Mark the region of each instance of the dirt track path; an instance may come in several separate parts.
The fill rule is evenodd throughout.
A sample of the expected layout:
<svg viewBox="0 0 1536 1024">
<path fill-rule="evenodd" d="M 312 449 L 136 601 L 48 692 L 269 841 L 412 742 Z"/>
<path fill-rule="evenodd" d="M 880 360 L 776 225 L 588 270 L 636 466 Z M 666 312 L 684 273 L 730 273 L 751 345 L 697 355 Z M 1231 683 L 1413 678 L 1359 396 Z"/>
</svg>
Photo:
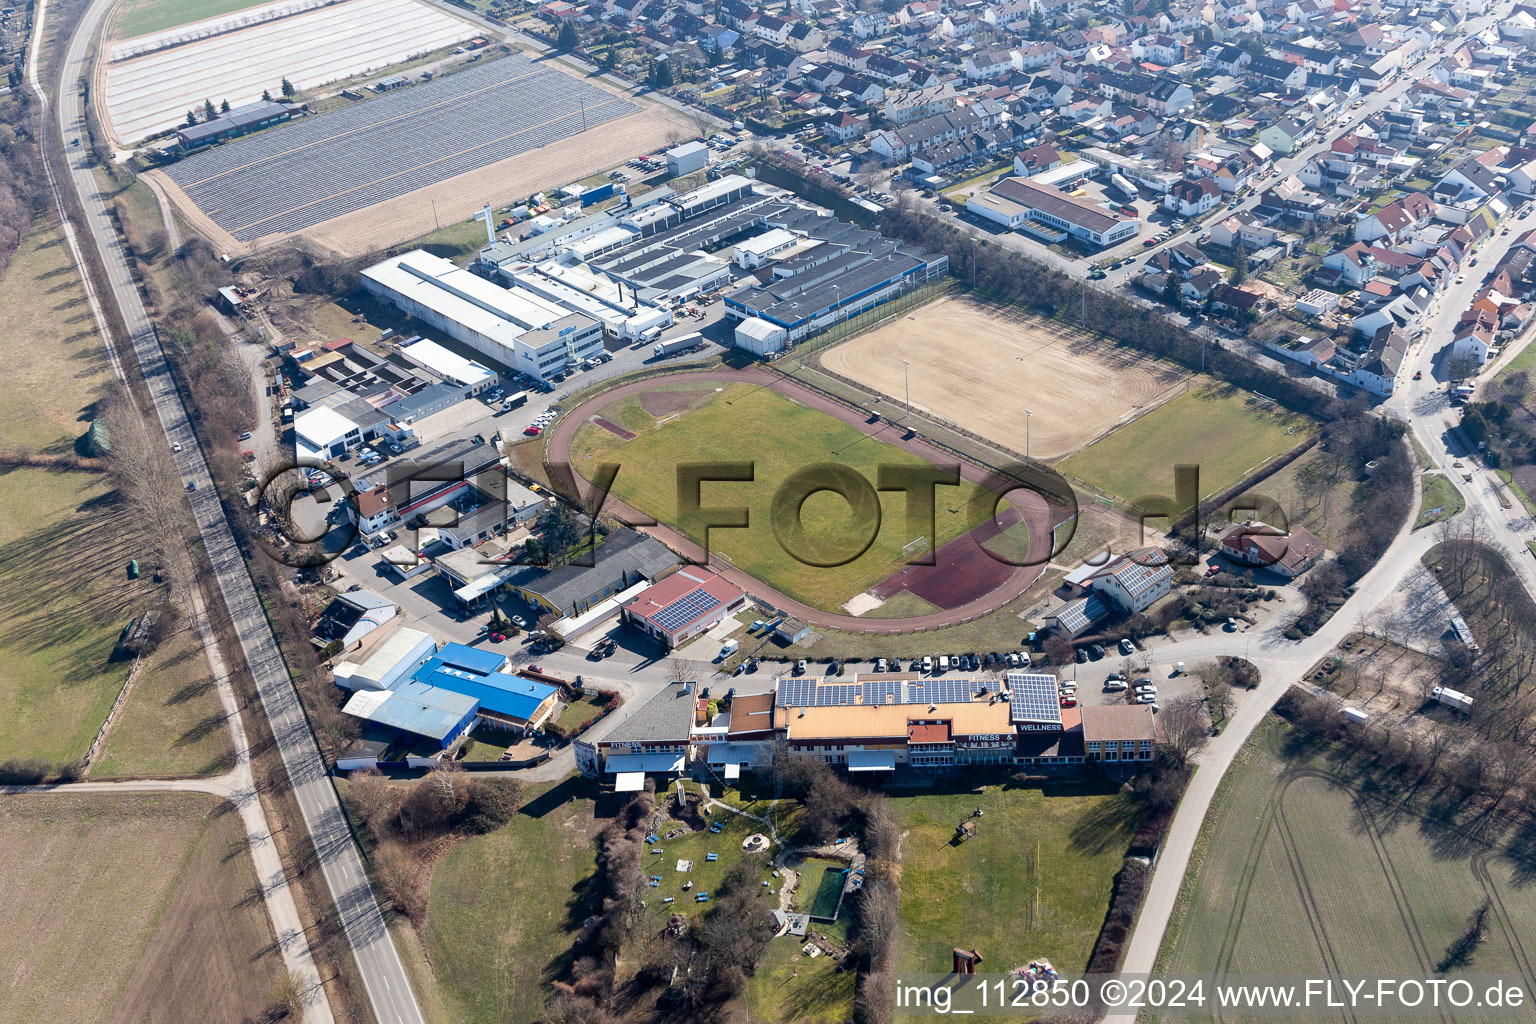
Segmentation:
<svg viewBox="0 0 1536 1024">
<path fill-rule="evenodd" d="M 1032 492 L 1013 491 L 1009 499 L 1020 509 L 1029 528 L 1029 557 L 1035 564 L 1015 568 L 999 585 L 956 608 L 914 617 L 873 619 L 826 611 L 800 602 L 730 564 L 709 556 L 706 566 L 756 598 L 814 626 L 864 634 L 887 635 L 930 630 L 963 623 L 994 611 L 1028 589 L 1046 570 L 1052 540 L 1052 510 L 1044 498 Z M 779 375 L 757 368 L 734 370 L 723 368 L 686 373 L 689 380 L 755 384 L 772 388 L 789 399 L 832 416 L 881 441 L 938 464 L 953 464 L 958 459 L 918 438 L 905 439 L 902 431 L 886 423 L 870 424 L 860 413 Z M 635 394 L 653 389 L 664 378 L 652 377 L 609 390 L 562 416 L 548 436 L 546 463 L 571 464 L 571 443 L 578 429 L 603 407 Z M 695 562 L 705 563 L 706 553 L 700 545 L 669 525 L 635 526 Z M 605 508 L 623 521 L 637 523 L 649 518 L 610 495 Z M 971 463 L 960 461 L 962 479 L 972 482 L 984 482 L 990 474 Z"/>
</svg>

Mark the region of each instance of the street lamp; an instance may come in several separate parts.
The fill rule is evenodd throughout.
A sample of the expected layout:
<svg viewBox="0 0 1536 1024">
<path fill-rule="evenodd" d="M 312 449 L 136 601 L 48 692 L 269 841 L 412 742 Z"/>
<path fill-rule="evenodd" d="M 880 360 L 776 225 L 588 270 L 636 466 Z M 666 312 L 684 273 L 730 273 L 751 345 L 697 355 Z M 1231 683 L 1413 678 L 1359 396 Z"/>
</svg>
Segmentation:
<svg viewBox="0 0 1536 1024">
<path fill-rule="evenodd" d="M 906 413 L 910 416 L 910 399 L 909 376 L 909 370 L 911 363 L 909 360 L 902 359 L 904 366 L 904 385 L 906 396 L 905 402 L 906 408 Z"/>
<path fill-rule="evenodd" d="M 1026 462 L 1030 460 L 1030 425 L 1033 411 L 1026 409 Z"/>
</svg>

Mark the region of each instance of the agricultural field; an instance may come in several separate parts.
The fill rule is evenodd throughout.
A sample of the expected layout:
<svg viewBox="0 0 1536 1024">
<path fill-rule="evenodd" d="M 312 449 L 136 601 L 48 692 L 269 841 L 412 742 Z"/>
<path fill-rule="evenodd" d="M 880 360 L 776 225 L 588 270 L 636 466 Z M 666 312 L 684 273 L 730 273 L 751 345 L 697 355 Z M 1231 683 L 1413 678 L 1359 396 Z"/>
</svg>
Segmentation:
<svg viewBox="0 0 1536 1024">
<path fill-rule="evenodd" d="M 1536 934 L 1536 903 L 1528 889 L 1529 871 L 1462 833 L 1452 833 L 1407 808 L 1358 789 L 1356 780 L 1336 772 L 1319 756 L 1312 757 L 1281 720 L 1271 716 L 1255 734 L 1223 782 L 1207 819 L 1160 955 L 1158 970 L 1186 974 L 1278 973 L 1380 975 L 1394 972 L 1433 973 L 1483 900 L 1491 900 L 1493 922 L 1470 970 L 1531 979 L 1520 937 Z M 1456 1021 L 1498 1020 L 1497 1016 L 1457 1010 Z M 1337 1013 L 1293 1020 L 1338 1020 Z M 1216 1019 L 1181 1015 L 1159 1020 Z"/>
<path fill-rule="evenodd" d="M 256 12 L 199 23 L 194 29 L 207 32 L 203 37 L 165 47 L 164 41 L 184 35 L 182 28 L 118 44 L 103 72 L 105 117 L 115 138 L 130 144 L 184 126 L 187 110 L 200 108 L 205 101 L 236 106 L 259 101 L 264 91 L 278 97 L 284 78 L 300 90 L 337 82 L 368 71 L 375 71 L 471 38 L 479 33 L 472 24 L 415 0 L 346 0 L 236 29 L 235 25 Z"/>
<path fill-rule="evenodd" d="M 1066 972 L 1084 968 L 1109 906 L 1112 885 L 1140 819 L 1140 808 L 1112 785 L 1085 784 L 1038 787 L 987 786 L 985 792 L 892 792 L 893 807 L 903 828 L 901 880 L 901 933 L 896 963 L 898 972 L 948 972 L 952 947 L 977 948 L 985 954 L 987 972 L 1002 973 L 1042 956 Z M 959 823 L 972 820 L 977 834 L 963 843 L 953 842 Z M 985 812 L 979 819 L 971 816 L 978 807 Z"/>
<path fill-rule="evenodd" d="M 898 492 L 882 492 L 878 532 L 866 551 L 844 564 L 824 568 L 804 565 L 786 551 L 777 538 L 771 512 L 775 490 L 796 471 L 830 461 L 853 469 L 870 482 L 877 478 L 879 465 L 925 467 L 924 460 L 899 448 L 870 439 L 854 427 L 767 389 L 743 383 L 718 385 L 714 380 L 658 385 L 657 389 L 616 400 L 579 428 L 572 445 L 572 459 L 577 468 L 613 461 L 622 464 L 613 486 L 614 496 L 665 523 L 677 520 L 677 466 L 697 461 L 701 452 L 720 462 L 753 462 L 756 480 L 748 483 L 707 483 L 701 488 L 703 506 L 745 506 L 750 511 L 748 528 L 711 530 L 708 546 L 739 568 L 790 595 L 818 607 L 833 609 L 896 570 L 904 546 L 918 538 L 907 532 L 904 497 Z M 867 534 L 872 517 L 857 517 L 843 497 L 825 490 L 812 495 L 799 509 L 809 543 L 829 560 L 847 556 Z M 991 515 L 991 495 L 975 485 L 962 482 L 958 498 L 947 498 L 943 488 L 937 503 L 936 542 L 941 545 Z"/>
<path fill-rule="evenodd" d="M 221 774 L 235 767 L 224 710 L 215 691 L 213 677 L 195 629 L 185 622 L 152 653 L 148 656 L 88 773 L 91 780 L 118 777 L 173 777 Z"/>
<path fill-rule="evenodd" d="M 1210 385 L 1190 391 L 1122 427 L 1057 465 L 1058 469 L 1130 502 L 1149 495 L 1174 496 L 1174 465 L 1195 463 L 1200 469 L 1200 497 L 1213 495 L 1236 483 L 1270 459 L 1300 444 L 1314 428 L 1312 420 L 1227 385 Z"/>
<path fill-rule="evenodd" d="M 5 863 L 5 884 L 0 889 L 0 957 L 7 966 L 7 993 L 1 1018 L 33 1024 L 72 1024 L 79 1021 L 234 1021 L 266 1019 L 282 969 L 263 901 L 249 896 L 257 884 L 239 818 L 215 798 L 198 794 L 50 794 L 13 795 L 0 802 L 0 862 Z"/>
<path fill-rule="evenodd" d="M 960 297 L 947 297 L 821 354 L 822 366 L 904 403 L 910 387 L 911 405 L 1013 450 L 1041 459 L 1062 458 L 1170 396 L 1190 375 L 1184 370 L 1019 309 Z"/>
<path fill-rule="evenodd" d="M 0 466 L 0 749 L 8 757 L 33 757 L 58 762 L 83 757 L 127 676 L 128 664 L 109 660 L 118 634 L 154 589 L 147 579 L 129 583 L 124 566 L 137 554 L 126 512 L 113 503 L 104 474 L 96 471 Z M 55 227 L 43 224 L 24 243 L 0 280 L 0 317 L 9 327 L 5 374 L 0 375 L 0 449 L 71 458 L 113 376 L 61 237 Z"/>
<path fill-rule="evenodd" d="M 157 32 L 263 5 L 263 0 L 125 0 L 117 9 L 113 35 L 123 38 L 129 38 Z"/>
</svg>

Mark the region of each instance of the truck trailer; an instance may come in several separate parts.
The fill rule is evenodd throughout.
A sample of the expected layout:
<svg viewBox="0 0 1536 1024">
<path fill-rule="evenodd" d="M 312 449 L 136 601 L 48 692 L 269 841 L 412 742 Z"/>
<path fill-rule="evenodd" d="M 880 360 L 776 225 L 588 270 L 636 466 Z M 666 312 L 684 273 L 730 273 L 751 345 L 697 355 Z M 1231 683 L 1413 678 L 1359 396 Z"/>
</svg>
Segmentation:
<svg viewBox="0 0 1536 1024">
<path fill-rule="evenodd" d="M 1474 702 L 1473 698 L 1459 691 L 1445 687 L 1435 687 L 1432 691 L 1432 698 L 1442 704 L 1464 712 L 1470 710 Z"/>
<path fill-rule="evenodd" d="M 664 358 L 695 350 L 703 346 L 704 340 L 702 334 L 698 332 L 694 332 L 666 341 L 657 343 L 653 349 L 654 357 L 659 358 Z"/>
</svg>

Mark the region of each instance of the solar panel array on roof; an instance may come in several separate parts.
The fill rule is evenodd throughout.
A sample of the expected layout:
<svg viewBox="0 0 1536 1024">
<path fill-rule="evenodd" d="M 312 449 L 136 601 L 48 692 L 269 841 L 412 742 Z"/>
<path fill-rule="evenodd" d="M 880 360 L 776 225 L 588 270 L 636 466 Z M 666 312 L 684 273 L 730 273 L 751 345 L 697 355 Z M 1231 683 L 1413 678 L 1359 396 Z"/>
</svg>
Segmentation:
<svg viewBox="0 0 1536 1024">
<path fill-rule="evenodd" d="M 1002 681 L 961 677 L 921 680 L 862 680 L 852 683 L 832 682 L 819 678 L 790 678 L 779 679 L 775 703 L 781 707 L 799 707 L 876 706 L 894 704 L 934 704 L 971 702 L 979 694 L 1001 692 L 1005 687 Z"/>
<path fill-rule="evenodd" d="M 1010 717 L 1015 722 L 1034 722 L 1059 723 L 1061 719 L 1056 677 L 1051 674 L 1019 672 L 1011 672 L 1006 675 L 1007 685 L 1010 696 Z"/>
<path fill-rule="evenodd" d="M 695 588 L 680 597 L 651 617 L 657 626 L 670 632 L 674 632 L 696 619 L 701 615 L 721 605 L 721 600 L 702 588 Z"/>
</svg>

